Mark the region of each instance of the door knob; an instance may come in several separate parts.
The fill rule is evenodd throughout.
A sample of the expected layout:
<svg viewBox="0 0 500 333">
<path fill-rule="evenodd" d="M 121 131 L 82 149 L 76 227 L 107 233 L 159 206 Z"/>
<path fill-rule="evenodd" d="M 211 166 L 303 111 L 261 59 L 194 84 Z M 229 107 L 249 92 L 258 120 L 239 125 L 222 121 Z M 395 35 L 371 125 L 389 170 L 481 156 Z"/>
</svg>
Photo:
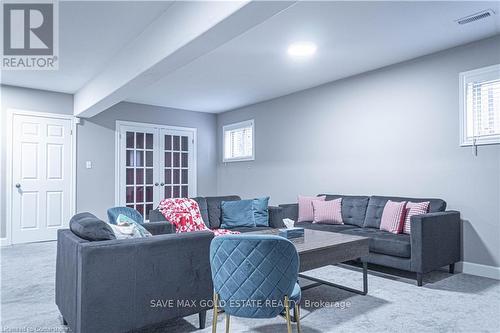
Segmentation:
<svg viewBox="0 0 500 333">
<path fill-rule="evenodd" d="M 166 184 L 162 182 L 161 184 L 160 182 L 160 186 L 164 186 Z"/>
<path fill-rule="evenodd" d="M 20 183 L 16 183 L 15 186 L 16 188 L 20 188 L 21 186 L 21 184 Z"/>
<path fill-rule="evenodd" d="M 158 186 L 160 184 L 157 182 L 153 185 Z"/>
</svg>

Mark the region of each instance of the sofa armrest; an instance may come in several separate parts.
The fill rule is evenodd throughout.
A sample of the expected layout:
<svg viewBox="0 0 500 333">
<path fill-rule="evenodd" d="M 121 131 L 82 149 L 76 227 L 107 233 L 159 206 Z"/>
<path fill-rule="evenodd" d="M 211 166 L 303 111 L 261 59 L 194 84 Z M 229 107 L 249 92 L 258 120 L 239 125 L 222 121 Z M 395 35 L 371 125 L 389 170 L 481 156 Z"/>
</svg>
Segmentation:
<svg viewBox="0 0 500 333">
<path fill-rule="evenodd" d="M 460 213 L 456 211 L 446 211 L 413 216 L 410 221 L 411 231 L 411 270 L 420 273 L 426 273 L 444 266 L 460 261 L 461 253 L 460 249 L 461 239 Z"/>
<path fill-rule="evenodd" d="M 207 231 L 178 234 L 167 234 L 144 238 L 82 243 L 79 247 L 79 287 L 77 291 L 80 301 L 79 332 L 125 332 L 155 323 L 196 313 L 209 308 L 203 301 L 210 300 L 213 288 L 212 284 L 209 257 L 209 247 L 214 234 Z M 193 307 L 189 307 L 188 301 L 195 302 Z M 172 302 L 162 306 L 160 302 Z"/>
<path fill-rule="evenodd" d="M 285 226 L 282 220 L 283 220 L 282 213 L 283 209 L 280 207 L 273 206 L 269 206 L 268 208 L 269 216 L 269 227 L 274 228 L 284 228 Z"/>
<path fill-rule="evenodd" d="M 283 204 L 279 205 L 283 210 L 282 212 L 283 218 L 286 218 L 294 220 L 296 223 L 298 219 L 298 203 L 294 203 L 292 204 Z"/>
<path fill-rule="evenodd" d="M 167 221 L 163 221 L 165 222 L 148 222 L 143 224 L 144 228 L 148 230 L 151 234 L 155 235 L 168 234 L 175 233 L 175 229 L 173 225 Z"/>
</svg>

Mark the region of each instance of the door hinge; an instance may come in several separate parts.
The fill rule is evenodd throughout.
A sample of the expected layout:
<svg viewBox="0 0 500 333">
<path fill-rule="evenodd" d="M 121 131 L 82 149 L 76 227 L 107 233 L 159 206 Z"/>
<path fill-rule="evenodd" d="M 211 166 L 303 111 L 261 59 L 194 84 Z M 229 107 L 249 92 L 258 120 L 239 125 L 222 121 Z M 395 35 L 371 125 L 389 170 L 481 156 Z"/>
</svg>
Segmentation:
<svg viewBox="0 0 500 333">
<path fill-rule="evenodd" d="M 70 132 L 70 135 L 73 135 L 73 130 L 71 128 Z"/>
</svg>

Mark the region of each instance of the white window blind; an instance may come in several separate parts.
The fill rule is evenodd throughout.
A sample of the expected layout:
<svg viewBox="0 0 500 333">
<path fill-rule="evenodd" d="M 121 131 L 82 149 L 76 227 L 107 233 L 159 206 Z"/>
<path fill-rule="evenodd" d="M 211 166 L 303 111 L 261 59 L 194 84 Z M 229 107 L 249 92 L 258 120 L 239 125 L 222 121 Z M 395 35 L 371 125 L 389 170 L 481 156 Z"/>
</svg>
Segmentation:
<svg viewBox="0 0 500 333">
<path fill-rule="evenodd" d="M 497 65 L 466 72 L 460 74 L 461 87 L 461 145 L 475 145 L 500 143 L 500 65 Z"/>
<path fill-rule="evenodd" d="M 228 125 L 223 127 L 224 153 L 223 162 L 253 160 L 254 158 L 254 121 L 252 120 Z"/>
</svg>

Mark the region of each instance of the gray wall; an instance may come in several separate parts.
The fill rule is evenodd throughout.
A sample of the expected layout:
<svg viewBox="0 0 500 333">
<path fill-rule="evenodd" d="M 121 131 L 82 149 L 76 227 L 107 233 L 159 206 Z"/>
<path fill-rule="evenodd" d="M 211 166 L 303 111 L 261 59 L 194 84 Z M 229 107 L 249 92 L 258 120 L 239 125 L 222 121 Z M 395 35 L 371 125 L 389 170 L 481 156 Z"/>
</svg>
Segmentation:
<svg viewBox="0 0 500 333">
<path fill-rule="evenodd" d="M 1 106 L 0 147 L 1 164 L 0 171 L 0 226 L 0 237 L 5 237 L 6 219 L 6 192 L 7 190 L 5 181 L 6 177 L 7 145 L 6 146 L 7 110 L 10 108 L 33 111 L 63 114 L 73 114 L 73 95 L 45 91 L 0 85 Z"/>
<path fill-rule="evenodd" d="M 216 114 L 211 114 L 172 109 L 133 103 L 123 102 L 114 106 L 100 114 L 84 121 L 78 128 L 77 211 L 90 211 L 102 218 L 106 218 L 106 210 L 114 205 L 115 185 L 114 179 L 115 161 L 115 120 L 121 120 L 160 124 L 175 126 L 193 127 L 197 128 L 197 181 L 198 195 L 215 195 L 217 190 L 216 173 Z M 85 161 L 92 161 L 93 169 L 85 169 Z"/>
<path fill-rule="evenodd" d="M 500 63 L 500 37 L 496 37 L 392 66 L 223 114 L 218 116 L 218 194 L 238 193 L 244 197 L 270 195 L 273 204 L 296 201 L 297 194 L 338 193 L 414 196 L 444 198 L 451 208 L 461 211 L 464 221 L 464 261 L 500 267 L 500 145 L 480 146 L 478 157 L 473 156 L 471 147 L 459 147 L 459 117 L 458 72 Z M 223 124 L 255 118 L 256 142 L 256 161 L 222 164 L 221 136 Z"/>
<path fill-rule="evenodd" d="M 102 218 L 106 218 L 106 209 L 114 205 L 114 176 L 115 138 L 114 133 L 116 120 L 122 120 L 178 126 L 193 127 L 197 128 L 198 147 L 197 152 L 197 184 L 199 195 L 215 195 L 217 186 L 216 177 L 216 115 L 123 102 L 92 118 L 84 120 L 77 128 L 77 211 L 90 211 Z M 6 113 L 8 108 L 15 108 L 33 111 L 68 114 L 73 114 L 73 95 L 1 85 L 1 120 L 0 146 L 1 150 L 0 179 L 0 238 L 5 237 L 6 221 L 6 198 L 5 194 L 7 190 L 5 182 L 6 158 Z M 85 169 L 85 161 L 92 161 L 93 169 Z"/>
</svg>

